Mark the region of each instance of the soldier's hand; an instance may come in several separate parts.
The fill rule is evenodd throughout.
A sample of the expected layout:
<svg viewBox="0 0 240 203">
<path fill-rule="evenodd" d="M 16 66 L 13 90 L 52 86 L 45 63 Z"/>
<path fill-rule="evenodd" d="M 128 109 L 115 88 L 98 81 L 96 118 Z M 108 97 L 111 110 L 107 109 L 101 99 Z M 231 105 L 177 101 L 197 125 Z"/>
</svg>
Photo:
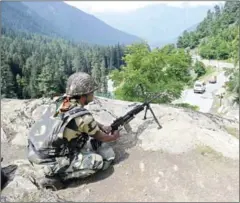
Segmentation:
<svg viewBox="0 0 240 203">
<path fill-rule="evenodd" d="M 119 130 L 115 130 L 112 134 L 112 135 L 115 139 L 116 140 L 120 137 L 120 133 Z"/>
<path fill-rule="evenodd" d="M 112 131 L 112 127 L 110 126 L 102 126 L 102 129 L 108 134 Z"/>
</svg>

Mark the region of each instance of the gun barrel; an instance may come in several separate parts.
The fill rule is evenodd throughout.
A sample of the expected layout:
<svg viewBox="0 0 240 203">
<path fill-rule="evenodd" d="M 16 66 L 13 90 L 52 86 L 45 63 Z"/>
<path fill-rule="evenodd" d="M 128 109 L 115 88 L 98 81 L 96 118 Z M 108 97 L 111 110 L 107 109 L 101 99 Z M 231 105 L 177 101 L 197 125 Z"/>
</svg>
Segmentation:
<svg viewBox="0 0 240 203">
<path fill-rule="evenodd" d="M 144 106 L 146 105 L 143 104 L 141 105 L 139 105 L 135 107 L 126 114 L 129 115 L 135 115 L 142 111 L 143 109 L 144 111 Z"/>
<path fill-rule="evenodd" d="M 154 100 L 161 96 L 161 93 L 160 93 L 156 95 L 149 100 L 150 101 L 144 102 L 144 105 L 146 105 L 150 103 Z"/>
</svg>

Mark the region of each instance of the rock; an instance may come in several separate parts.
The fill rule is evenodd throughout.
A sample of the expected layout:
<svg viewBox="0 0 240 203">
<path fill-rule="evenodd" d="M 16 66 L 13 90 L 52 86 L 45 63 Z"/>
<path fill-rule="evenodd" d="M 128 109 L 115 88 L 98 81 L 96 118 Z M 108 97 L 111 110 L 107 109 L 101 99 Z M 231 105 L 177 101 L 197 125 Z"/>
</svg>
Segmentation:
<svg viewBox="0 0 240 203">
<path fill-rule="evenodd" d="M 1 198 L 1 202 L 54 202 L 63 202 L 65 201 L 56 194 L 51 191 L 47 190 L 38 190 L 38 188 L 31 181 L 30 177 L 39 175 L 37 173 L 29 162 L 30 161 L 26 160 L 22 159 L 23 160 L 18 160 L 14 161 L 13 165 L 17 165 L 17 169 L 15 172 L 15 176 L 6 186 L 2 191 Z"/>
<path fill-rule="evenodd" d="M 37 187 L 28 179 L 21 176 L 15 176 L 13 180 L 13 181 L 10 182 L 4 190 L 6 191 L 7 190 L 23 190 L 23 189 L 28 191 L 33 190 L 37 190 Z"/>
<path fill-rule="evenodd" d="M 140 162 L 139 166 L 142 173 L 143 172 L 145 171 L 145 166 L 143 162 Z"/>
<path fill-rule="evenodd" d="M 9 194 L 5 194 L 5 193 L 1 195 L 1 202 L 66 202 L 66 200 L 65 200 L 55 193 L 52 193 L 54 192 L 48 190 L 44 190 L 40 191 L 40 190 L 33 191 L 19 190 L 15 190 L 13 193 Z"/>
<path fill-rule="evenodd" d="M 175 108 L 165 105 L 150 104 L 163 127 L 161 130 L 157 129 L 158 125 L 154 122 L 153 117 L 149 111 L 147 114 L 147 119 L 143 121 L 144 111 L 140 112 L 130 123 L 133 132 L 120 131 L 123 136 L 119 140 L 118 144 L 126 147 L 130 147 L 139 143 L 144 150 L 160 150 L 172 153 L 180 153 L 192 150 L 200 143 L 207 145 L 229 157 L 239 157 L 230 153 L 238 153 L 237 149 L 239 145 L 234 138 L 229 137 L 228 133 L 224 130 L 226 125 L 232 128 L 239 129 L 238 122 L 233 120 L 226 119 L 209 114 L 206 114 L 181 108 Z M 31 126 L 41 115 L 47 107 L 46 103 L 50 101 L 40 99 L 38 100 L 8 100 L 2 105 L 3 123 L 9 123 L 8 127 L 10 134 L 15 136 L 12 139 L 12 144 L 16 145 L 27 146 L 27 134 Z M 87 107 L 93 114 L 96 119 L 104 124 L 109 125 L 115 118 L 123 115 L 134 107 L 133 103 L 124 101 L 97 98 L 98 102 L 94 102 L 88 105 Z M 56 107 L 52 104 L 52 111 Z M 7 132 L 3 129 L 7 136 L 8 136 Z M 221 139 L 219 139 L 219 135 L 221 135 Z M 223 145 L 226 147 L 219 147 Z"/>
<path fill-rule="evenodd" d="M 160 131 L 157 127 L 150 112 L 148 112 L 146 120 L 143 121 L 144 111 L 138 114 L 130 123 L 132 128 L 132 132 L 121 131 L 121 138 L 116 142 L 111 143 L 120 159 L 121 163 L 114 166 L 115 172 L 111 177 L 104 179 L 99 184 L 91 183 L 83 187 L 79 186 L 75 188 L 70 187 L 65 190 L 57 192 L 53 192 L 45 190 L 38 190 L 29 178 L 41 176 L 40 172 L 35 171 L 27 159 L 17 160 L 14 162 L 18 167 L 13 181 L 2 191 L 1 202 L 54 202 L 65 201 L 56 194 L 64 195 L 68 200 L 70 199 L 83 201 L 96 200 L 98 195 L 107 188 L 114 191 L 110 195 L 113 200 L 136 200 L 136 196 L 145 196 L 151 198 L 146 200 L 152 201 L 164 200 L 165 193 L 169 195 L 167 199 L 174 200 L 179 199 L 175 192 L 169 193 L 169 191 L 178 191 L 183 192 L 181 185 L 187 183 L 185 177 L 190 177 L 189 181 L 197 183 L 199 189 L 204 188 L 208 193 L 206 182 L 195 182 L 195 173 L 200 166 L 198 173 L 210 174 L 207 178 L 214 182 L 215 169 L 211 169 L 206 163 L 208 157 L 199 156 L 194 153 L 184 154 L 190 156 L 190 159 L 185 158 L 180 162 L 181 156 L 177 156 L 177 160 L 174 154 L 179 154 L 193 150 L 200 144 L 205 145 L 222 154 L 223 156 L 237 160 L 239 159 L 239 140 L 228 134 L 225 127 L 230 127 L 234 129 L 239 129 L 239 122 L 233 119 L 229 119 L 210 114 L 201 113 L 181 108 L 176 108 L 166 105 L 151 104 L 153 110 L 163 127 Z M 3 137 L 10 141 L 7 145 L 20 145 L 10 147 L 15 149 L 14 154 L 18 154 L 18 149 L 25 149 L 27 138 L 27 134 L 32 124 L 39 118 L 46 108 L 47 101 L 43 100 L 4 100 L 2 107 L 2 127 L 1 132 L 4 132 Z M 87 106 L 96 119 L 104 124 L 109 124 L 117 117 L 122 116 L 134 106 L 130 107 L 131 102 L 103 99 L 98 98 L 101 103 Z M 227 177 L 231 177 L 226 185 L 231 185 L 234 181 L 233 189 L 227 188 L 234 191 L 234 199 L 236 199 L 235 191 L 238 185 L 237 179 L 238 175 L 226 174 L 227 168 L 221 171 L 224 177 L 217 185 L 222 185 Z M 121 191 L 112 187 L 113 184 L 123 186 L 122 182 L 129 185 L 132 191 L 127 190 Z M 199 191 L 193 191 L 190 183 L 189 185 L 190 189 L 186 190 L 187 194 L 194 194 L 190 200 L 196 200 L 195 194 Z M 145 155 L 140 157 L 138 152 L 135 158 L 131 156 L 136 149 Z M 187 160 L 191 175 L 184 167 Z M 146 184 L 147 191 L 141 190 L 143 185 Z M 146 179 L 143 173 L 147 171 L 149 175 Z M 209 196 L 214 196 L 216 190 L 213 190 Z M 108 197 L 103 195 L 100 199 L 103 201 Z M 166 171 L 169 166 L 172 171 Z M 150 152 L 142 152 L 143 149 Z M 154 153 L 156 157 L 151 159 Z M 153 195 L 159 195 L 158 198 Z M 197 162 L 200 160 L 205 162 Z M 117 177 L 120 173 L 121 177 Z M 197 166 L 191 163 L 196 163 Z M 104 187 L 100 184 L 103 183 Z"/>
<path fill-rule="evenodd" d="M 7 142 L 7 140 L 8 142 L 7 137 L 3 129 L 1 127 L 1 142 Z"/>
<path fill-rule="evenodd" d="M 174 165 L 173 169 L 175 170 L 173 171 L 178 171 L 178 166 L 176 165 Z"/>
<path fill-rule="evenodd" d="M 164 177 L 164 173 L 161 171 L 159 171 L 158 174 L 162 177 Z"/>
<path fill-rule="evenodd" d="M 160 179 L 160 177 L 156 177 L 154 180 L 155 183 L 158 183 Z"/>
<path fill-rule="evenodd" d="M 27 136 L 20 133 L 17 133 L 16 135 L 11 142 L 13 145 L 27 146 L 28 144 L 27 140 Z"/>
<path fill-rule="evenodd" d="M 35 121 L 39 120 L 44 113 L 47 109 L 49 105 L 41 105 L 43 106 L 39 106 L 35 108 L 32 112 L 32 117 L 34 120 Z M 54 114 L 55 112 L 55 105 L 51 105 L 51 113 Z"/>
</svg>

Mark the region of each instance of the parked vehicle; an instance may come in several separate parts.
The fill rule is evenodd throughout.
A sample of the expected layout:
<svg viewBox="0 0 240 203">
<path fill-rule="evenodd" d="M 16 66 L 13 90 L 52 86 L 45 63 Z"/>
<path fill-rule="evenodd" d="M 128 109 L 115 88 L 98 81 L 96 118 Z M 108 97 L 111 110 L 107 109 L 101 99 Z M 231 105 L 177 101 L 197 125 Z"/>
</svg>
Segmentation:
<svg viewBox="0 0 240 203">
<path fill-rule="evenodd" d="M 206 90 L 205 82 L 201 81 L 196 81 L 194 84 L 194 93 L 204 93 Z"/>
<path fill-rule="evenodd" d="M 217 76 L 212 76 L 209 81 L 209 83 L 216 83 L 217 81 Z"/>
</svg>

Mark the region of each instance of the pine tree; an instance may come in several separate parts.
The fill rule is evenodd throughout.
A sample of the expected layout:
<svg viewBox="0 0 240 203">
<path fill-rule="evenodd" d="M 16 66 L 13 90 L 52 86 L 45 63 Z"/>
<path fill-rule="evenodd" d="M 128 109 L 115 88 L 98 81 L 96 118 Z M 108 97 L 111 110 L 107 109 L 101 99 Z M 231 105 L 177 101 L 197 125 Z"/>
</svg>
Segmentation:
<svg viewBox="0 0 240 203">
<path fill-rule="evenodd" d="M 108 83 L 107 79 L 106 72 L 107 71 L 105 67 L 105 61 L 102 61 L 101 70 L 101 85 L 102 83 L 101 87 L 101 91 L 104 93 L 107 93 L 108 91 Z"/>
<path fill-rule="evenodd" d="M 99 63 L 98 62 L 94 62 L 96 63 L 92 66 L 92 69 L 91 74 L 93 78 L 96 82 L 97 84 L 100 88 L 97 92 L 102 92 L 101 85 L 101 67 Z"/>
</svg>

